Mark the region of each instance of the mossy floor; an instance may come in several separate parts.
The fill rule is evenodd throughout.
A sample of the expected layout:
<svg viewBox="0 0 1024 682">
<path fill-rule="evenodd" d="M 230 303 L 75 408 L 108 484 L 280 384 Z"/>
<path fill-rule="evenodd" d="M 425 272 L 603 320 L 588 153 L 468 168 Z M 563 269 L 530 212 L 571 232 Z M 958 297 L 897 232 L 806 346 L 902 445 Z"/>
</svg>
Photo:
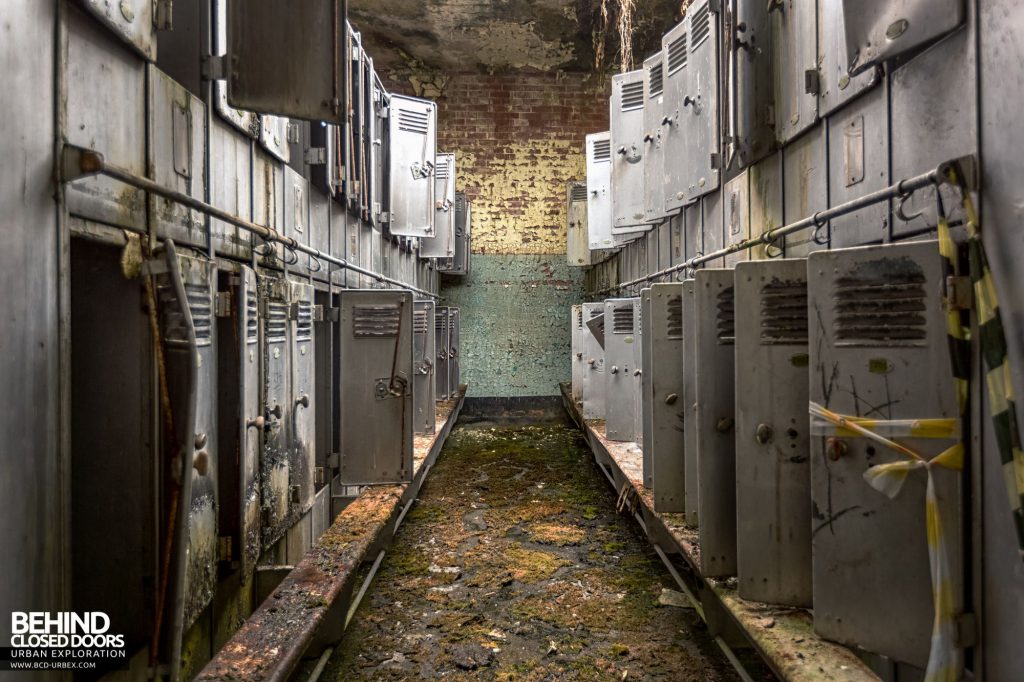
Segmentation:
<svg viewBox="0 0 1024 682">
<path fill-rule="evenodd" d="M 615 495 L 595 467 L 578 431 L 564 425 L 498 426 L 476 424 L 455 428 L 382 565 L 379 573 L 322 677 L 327 680 L 444 678 L 456 680 L 735 680 L 735 675 L 691 609 L 658 605 L 662 589 L 676 586 L 630 517 L 615 512 Z"/>
</svg>

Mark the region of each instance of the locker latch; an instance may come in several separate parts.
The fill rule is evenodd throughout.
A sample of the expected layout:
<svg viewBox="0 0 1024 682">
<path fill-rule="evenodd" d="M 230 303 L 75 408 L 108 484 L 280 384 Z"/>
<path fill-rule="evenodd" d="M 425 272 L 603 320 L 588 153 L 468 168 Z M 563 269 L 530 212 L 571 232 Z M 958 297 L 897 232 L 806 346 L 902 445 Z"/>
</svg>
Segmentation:
<svg viewBox="0 0 1024 682">
<path fill-rule="evenodd" d="M 173 29 L 173 23 L 172 19 L 173 11 L 173 0 L 156 0 L 153 4 L 153 25 L 156 30 L 163 31 L 169 31 Z"/>
<path fill-rule="evenodd" d="M 322 304 L 317 304 L 312 306 L 312 320 L 315 322 L 323 322 L 325 318 L 324 313 L 324 308 Z"/>
<path fill-rule="evenodd" d="M 805 94 L 817 95 L 820 94 L 820 76 L 817 69 L 809 69 L 804 72 L 805 80 Z"/>
<path fill-rule="evenodd" d="M 325 320 L 331 322 L 340 322 L 340 307 L 330 307 L 326 310 L 324 310 L 322 314 Z M 322 305 L 321 307 L 322 311 L 323 309 Z"/>
<path fill-rule="evenodd" d="M 215 295 L 215 317 L 230 317 L 232 310 L 230 292 L 217 292 Z"/>
<path fill-rule="evenodd" d="M 304 155 L 304 162 L 309 165 L 322 165 L 326 164 L 326 147 L 310 147 L 305 150 Z"/>
<path fill-rule="evenodd" d="M 227 80 L 227 61 L 226 56 L 205 55 L 201 60 L 201 79 L 209 81 Z"/>
</svg>

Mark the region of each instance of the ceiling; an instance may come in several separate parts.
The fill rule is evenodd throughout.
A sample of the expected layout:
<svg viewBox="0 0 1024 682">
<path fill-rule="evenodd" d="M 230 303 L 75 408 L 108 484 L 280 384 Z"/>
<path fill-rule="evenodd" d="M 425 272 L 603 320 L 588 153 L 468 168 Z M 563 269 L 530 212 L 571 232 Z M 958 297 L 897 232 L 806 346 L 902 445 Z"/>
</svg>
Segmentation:
<svg viewBox="0 0 1024 682">
<path fill-rule="evenodd" d="M 633 64 L 639 65 L 645 57 L 660 48 L 660 36 L 677 21 L 680 6 L 687 3 L 677 0 L 502 0 L 348 0 L 349 18 L 356 30 L 362 33 L 364 45 L 379 70 L 393 72 L 413 68 L 450 72 L 581 71 L 619 70 L 620 44 L 617 24 L 622 6 L 631 7 Z M 602 4 L 607 12 L 607 21 L 602 19 Z M 603 50 L 603 60 L 595 58 Z"/>
</svg>

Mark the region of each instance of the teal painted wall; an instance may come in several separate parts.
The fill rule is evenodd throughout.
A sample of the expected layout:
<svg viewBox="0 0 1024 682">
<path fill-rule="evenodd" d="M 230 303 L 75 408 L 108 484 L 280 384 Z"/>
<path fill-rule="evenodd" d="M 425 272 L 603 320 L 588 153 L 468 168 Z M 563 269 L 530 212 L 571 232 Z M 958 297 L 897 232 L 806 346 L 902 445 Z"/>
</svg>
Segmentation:
<svg viewBox="0 0 1024 682">
<path fill-rule="evenodd" d="M 558 395 L 558 383 L 570 380 L 570 306 L 582 300 L 583 269 L 568 267 L 564 255 L 495 255 L 473 254 L 470 276 L 444 279 L 441 289 L 441 304 L 459 307 L 461 312 L 461 363 L 462 381 L 469 384 L 468 395 L 478 397 L 548 396 Z"/>
</svg>

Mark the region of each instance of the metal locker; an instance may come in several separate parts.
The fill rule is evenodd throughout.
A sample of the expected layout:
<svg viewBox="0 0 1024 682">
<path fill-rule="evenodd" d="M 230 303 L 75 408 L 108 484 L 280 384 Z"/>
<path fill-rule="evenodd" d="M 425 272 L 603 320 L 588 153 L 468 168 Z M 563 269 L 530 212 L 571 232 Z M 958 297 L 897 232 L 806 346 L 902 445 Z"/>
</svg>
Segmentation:
<svg viewBox="0 0 1024 682">
<path fill-rule="evenodd" d="M 370 262 L 368 269 L 377 274 L 385 274 L 385 250 L 390 247 L 390 240 L 372 228 L 364 230 L 369 234 L 369 251 Z M 370 288 L 386 288 L 388 285 L 374 279 L 370 279 Z"/>
<path fill-rule="evenodd" d="M 701 572 L 705 577 L 722 577 L 736 575 L 736 494 L 734 348 L 735 334 L 734 269 L 708 269 L 697 271 L 695 279 L 696 325 L 695 329 L 696 417 L 694 423 L 697 433 L 698 505 Z"/>
<path fill-rule="evenodd" d="M 945 275 L 936 241 L 816 252 L 808 259 L 810 378 L 810 400 L 840 414 L 883 420 L 948 418 L 960 423 L 941 296 Z M 872 441 L 838 432 L 814 418 L 811 423 L 812 545 L 814 629 L 824 637 L 923 668 L 928 658 L 934 617 L 925 512 L 926 474 L 922 471 L 910 472 L 900 492 L 891 499 L 868 485 L 862 476 L 868 467 L 906 458 Z M 963 594 L 961 473 L 934 466 L 932 472 L 950 563 L 951 592 L 959 610 Z M 949 439 L 896 437 L 927 460 L 954 444 L 960 434 L 951 432 Z"/>
<path fill-rule="evenodd" d="M 772 68 L 775 114 L 775 133 L 778 143 L 782 145 L 791 140 L 814 124 L 818 118 L 819 73 L 817 63 L 817 20 L 815 3 L 808 0 L 772 0 L 768 3 L 771 25 Z"/>
<path fill-rule="evenodd" d="M 253 156 L 253 222 L 260 225 L 271 228 L 279 232 L 283 232 L 285 219 L 284 202 L 284 176 L 281 164 L 258 149 Z M 254 247 L 259 255 L 259 262 L 279 265 L 284 259 L 284 245 L 266 242 L 253 236 Z"/>
<path fill-rule="evenodd" d="M 652 425 L 650 419 L 652 415 L 650 401 L 646 397 L 645 392 L 650 376 L 645 363 L 654 360 L 646 345 L 651 334 L 645 332 L 645 322 L 650 316 L 650 286 L 640 290 L 638 305 L 634 309 L 634 328 L 638 337 L 633 345 L 633 361 L 636 389 L 634 402 L 636 443 L 641 447 L 644 484 L 650 487 L 649 474 L 650 469 L 646 461 L 647 451 L 643 449 L 644 444 L 649 438 Z"/>
<path fill-rule="evenodd" d="M 729 247 L 746 241 L 750 236 L 749 189 L 749 171 L 745 170 L 725 184 L 724 191 L 724 214 L 725 246 Z M 734 267 L 739 262 L 749 260 L 749 250 L 742 250 L 729 255 L 723 259 L 726 267 Z"/>
<path fill-rule="evenodd" d="M 291 412 L 286 417 L 291 421 L 290 486 L 292 503 L 295 515 L 303 513 L 312 507 L 316 492 L 314 477 L 316 465 L 316 358 L 314 336 L 314 323 L 318 318 L 322 319 L 322 309 L 318 310 L 314 300 L 315 291 L 312 285 L 290 281 L 290 298 L 289 307 L 291 359 L 291 399 L 285 408 Z"/>
<path fill-rule="evenodd" d="M 740 263 L 735 269 L 735 335 L 737 576 L 740 597 L 760 602 L 811 607 L 811 508 L 808 416 L 808 366 L 807 263 L 805 259 L 774 260 Z"/>
<path fill-rule="evenodd" d="M 712 8 L 719 6 L 717 0 L 699 0 L 688 8 L 684 20 L 689 26 L 689 48 L 686 85 L 682 100 L 679 104 L 683 109 L 681 125 L 686 128 L 686 155 L 679 160 L 687 166 L 686 203 L 718 189 L 720 170 L 722 166 L 720 142 L 719 82 L 719 11 Z"/>
<path fill-rule="evenodd" d="M 646 243 L 646 264 L 645 275 L 651 275 L 655 273 L 659 270 L 660 256 L 660 230 L 652 228 L 643 238 Z"/>
<path fill-rule="evenodd" d="M 372 224 L 379 228 L 384 223 L 383 219 L 390 211 L 389 189 L 387 179 L 387 167 L 389 155 L 389 129 L 385 122 L 388 105 L 388 95 L 377 74 L 374 70 L 372 81 L 372 106 L 371 166 L 370 170 L 372 211 Z"/>
<path fill-rule="evenodd" d="M 311 188 L 309 199 L 309 235 L 310 245 L 324 254 L 329 254 L 331 249 L 330 244 L 331 235 L 330 214 L 332 201 L 329 196 Z M 320 259 L 309 256 L 309 264 L 312 277 L 317 280 L 324 281 L 330 281 L 330 275 L 334 266 Z"/>
<path fill-rule="evenodd" d="M 462 211 L 456 210 L 455 249 L 453 260 L 453 268 L 451 274 L 470 275 L 471 255 L 472 220 L 472 202 L 468 200 L 464 193 L 460 193 L 462 197 Z"/>
<path fill-rule="evenodd" d="M 260 276 L 261 333 L 263 409 L 263 441 L 260 466 L 261 498 L 261 522 L 263 549 L 268 549 L 282 536 L 292 523 L 292 460 L 290 449 L 291 378 L 289 343 L 289 319 L 290 291 L 288 282 L 282 277 L 267 273 Z"/>
<path fill-rule="evenodd" d="M 711 253 L 721 249 L 725 246 L 724 223 L 724 215 L 723 202 L 726 200 L 724 196 L 725 192 L 717 192 L 704 196 L 700 201 L 702 212 L 702 224 L 703 254 Z M 717 258 L 704 264 L 703 267 L 723 267 L 724 258 Z"/>
<path fill-rule="evenodd" d="M 586 367 L 583 347 L 584 335 L 583 308 L 581 304 L 571 305 L 571 318 L 570 322 L 571 332 L 571 393 L 574 401 L 578 402 L 582 399 L 583 379 Z"/>
<path fill-rule="evenodd" d="M 170 21 L 170 17 L 164 17 L 155 12 L 157 5 L 150 0 L 122 0 L 116 8 L 113 3 L 103 0 L 82 0 L 81 5 L 119 38 L 129 45 L 144 58 L 150 61 L 155 61 L 157 57 L 157 32 L 159 23 Z"/>
<path fill-rule="evenodd" d="M 253 139 L 259 139 L 261 126 L 260 116 L 253 112 L 232 107 L 228 102 L 227 80 L 215 80 L 212 84 L 213 91 L 212 95 L 214 110 L 222 119 L 247 136 Z M 228 48 L 227 27 L 227 0 L 211 0 L 211 14 L 213 18 L 213 23 L 211 56 L 215 59 L 220 58 L 225 60 Z"/>
<path fill-rule="evenodd" d="M 727 124 L 729 131 L 726 139 L 731 139 L 729 165 L 735 163 L 738 168 L 746 168 L 769 154 L 775 147 L 775 113 L 772 71 L 772 45 L 768 3 L 762 0 L 730 0 L 724 35 L 727 67 L 725 99 L 728 103 Z"/>
<path fill-rule="evenodd" d="M 703 225 L 703 202 L 699 201 L 687 206 L 682 212 L 684 219 L 684 258 L 688 260 L 706 252 L 704 244 Z"/>
<path fill-rule="evenodd" d="M 209 201 L 213 206 L 247 220 L 251 219 L 251 140 L 239 135 L 230 127 L 213 116 L 209 116 L 210 169 L 209 174 Z M 250 233 L 211 216 L 209 220 L 215 253 L 248 260 L 251 250 L 252 239 Z"/>
<path fill-rule="evenodd" d="M 437 353 L 436 338 L 434 331 L 435 305 L 433 301 L 422 300 L 414 302 L 413 334 L 413 366 L 414 434 L 434 434 L 436 425 L 436 416 L 435 357 Z"/>
<path fill-rule="evenodd" d="M 749 229 L 751 238 L 761 237 L 765 232 L 783 225 L 783 180 L 782 151 L 774 153 L 751 166 L 748 171 L 749 179 Z M 770 245 L 758 245 L 748 251 L 750 261 L 778 257 L 783 253 L 784 240 L 780 239 Z"/>
<path fill-rule="evenodd" d="M 573 181 L 567 184 L 567 261 L 569 266 L 588 266 L 592 264 L 591 252 L 588 240 L 588 220 L 587 211 L 588 197 L 586 183 Z"/>
<path fill-rule="evenodd" d="M 359 243 L 359 264 L 363 269 L 380 273 L 380 242 L 382 238 L 380 233 L 358 220 L 353 220 L 353 228 L 358 235 Z M 362 288 L 369 288 L 378 286 L 376 281 L 366 275 L 359 274 L 357 280 L 358 286 Z"/>
<path fill-rule="evenodd" d="M 657 222 L 666 216 L 663 143 L 664 128 L 662 121 L 664 114 L 664 62 L 663 53 L 659 51 L 644 61 L 643 67 L 646 102 L 643 111 L 643 137 L 645 158 L 643 164 L 644 209 L 646 222 Z"/>
<path fill-rule="evenodd" d="M 284 235 L 291 238 L 304 245 L 309 245 L 309 188 L 308 181 L 290 166 L 286 165 L 283 168 L 284 190 Z M 290 269 L 306 274 L 309 270 L 311 262 L 309 256 L 295 252 L 286 252 L 286 259 L 289 263 Z"/>
<path fill-rule="evenodd" d="M 390 210 L 388 224 L 391 234 L 418 237 L 434 237 L 435 203 L 436 103 L 426 100 L 393 94 L 390 96 L 389 125 L 389 186 Z"/>
<path fill-rule="evenodd" d="M 958 27 L 965 19 L 964 3 L 960 0 L 932 0 L 926 3 L 915 0 L 842 0 L 843 18 L 846 37 L 847 57 L 851 73 L 856 74 L 934 40 Z"/>
<path fill-rule="evenodd" d="M 685 258 L 685 212 L 682 212 L 677 215 L 672 217 L 670 221 L 670 236 L 671 260 L 670 265 L 678 265 L 682 263 Z"/>
<path fill-rule="evenodd" d="M 684 435 L 685 402 L 683 398 L 684 371 L 683 338 L 683 312 L 682 305 L 683 283 L 655 283 L 650 290 L 650 311 L 645 317 L 645 331 L 651 338 L 645 342 L 645 350 L 649 350 L 652 358 L 650 365 L 643 368 L 643 375 L 647 380 L 651 412 L 648 437 L 644 438 L 645 470 L 649 460 L 651 473 L 649 485 L 653 489 L 655 509 L 660 512 L 685 512 L 684 499 L 685 482 Z"/>
<path fill-rule="evenodd" d="M 582 415 L 585 420 L 604 420 L 606 413 L 606 386 L 605 367 L 604 302 L 582 304 L 584 323 L 582 332 L 583 340 L 582 346 L 585 366 L 582 391 Z"/>
<path fill-rule="evenodd" d="M 150 64 L 148 82 L 149 99 L 148 156 L 149 175 L 157 184 L 202 201 L 206 201 L 206 111 L 203 102 Z M 149 198 L 150 219 L 161 237 L 174 239 L 176 243 L 202 248 L 207 247 L 206 218 L 202 213 L 187 208 L 179 204 L 151 194 Z"/>
<path fill-rule="evenodd" d="M 320 122 L 310 124 L 309 148 L 304 152 L 306 159 L 309 163 L 309 178 L 311 187 L 315 187 L 328 196 L 333 196 L 340 188 L 340 179 L 338 175 L 338 127 L 326 123 Z"/>
<path fill-rule="evenodd" d="M 784 224 L 790 224 L 828 208 L 828 182 L 826 134 L 826 126 L 823 122 L 781 150 L 783 161 L 783 190 Z M 787 257 L 804 257 L 812 251 L 828 247 L 828 223 L 823 223 L 818 230 L 811 228 L 785 236 L 785 253 Z"/>
<path fill-rule="evenodd" d="M 658 271 L 664 270 L 672 265 L 671 224 L 668 219 L 657 228 L 658 252 L 658 258 L 657 267 Z M 668 281 L 667 277 L 662 280 Z"/>
<path fill-rule="evenodd" d="M 172 241 L 163 246 L 167 272 L 156 277 L 156 295 L 161 315 L 161 331 L 165 352 L 167 387 L 175 420 L 175 443 L 165 443 L 165 447 L 179 453 L 184 462 L 190 462 L 188 480 L 182 484 L 182 498 L 178 505 L 184 516 L 178 530 L 183 554 L 178 557 L 177 584 L 183 597 L 180 603 L 182 632 L 188 628 L 212 599 L 216 589 L 219 554 L 217 509 L 217 368 L 213 318 L 213 262 L 176 251 Z"/>
<path fill-rule="evenodd" d="M 449 328 L 449 371 L 450 375 L 449 384 L 449 397 L 456 397 L 459 393 L 461 381 L 460 358 L 460 309 L 455 307 L 450 307 L 448 316 Z"/>
<path fill-rule="evenodd" d="M 611 148 L 610 131 L 586 135 L 586 159 L 588 200 L 587 211 L 587 228 L 589 248 L 593 250 L 612 248 L 615 244 L 612 235 L 611 179 Z"/>
<path fill-rule="evenodd" d="M 637 385 L 633 372 L 638 368 L 635 362 L 634 344 L 638 341 L 635 327 L 636 317 L 635 308 L 639 307 L 639 298 L 607 298 L 604 310 L 606 324 L 605 345 L 606 379 L 606 437 L 610 440 L 631 442 L 637 439 L 636 409 Z"/>
<path fill-rule="evenodd" d="M 818 56 L 820 80 L 820 90 L 818 98 L 819 117 L 826 117 L 845 103 L 881 81 L 883 76 L 877 68 L 866 69 L 858 75 L 852 77 L 849 72 L 842 4 L 842 0 L 817 0 L 818 24 Z"/>
<path fill-rule="evenodd" d="M 450 307 L 438 305 L 435 309 L 435 348 L 436 352 L 435 377 L 436 400 L 446 400 L 450 394 L 449 349 L 448 319 Z"/>
<path fill-rule="evenodd" d="M 341 407 L 342 453 L 340 479 L 346 485 L 405 482 L 411 480 L 413 473 L 413 329 L 413 298 L 411 292 L 395 290 L 345 290 L 340 293 L 342 348 L 342 393 L 345 397 Z"/>
<path fill-rule="evenodd" d="M 644 205 L 644 155 L 645 151 L 644 134 L 644 69 L 613 75 L 610 103 L 610 138 L 612 150 L 611 186 L 612 194 L 612 234 L 643 231 L 647 229 Z"/>
<path fill-rule="evenodd" d="M 261 147 L 278 160 L 288 164 L 291 160 L 291 148 L 288 142 L 290 121 L 286 118 L 267 114 L 259 115 L 260 124 L 258 140 Z"/>
<path fill-rule="evenodd" d="M 663 136 L 662 144 L 665 209 L 668 213 L 688 204 L 687 189 L 689 183 L 691 152 L 689 147 L 692 131 L 687 123 L 693 103 L 688 97 L 689 22 L 686 17 L 662 37 L 662 53 L 664 57 L 663 76 L 663 114 L 662 118 Z"/>
<path fill-rule="evenodd" d="M 687 525 L 694 528 L 699 526 L 698 433 L 696 419 L 697 360 L 696 355 L 696 300 L 694 279 L 687 279 L 682 282 L 682 359 L 681 364 L 682 390 L 681 394 L 684 429 L 683 433 L 684 483 L 684 520 Z M 657 482 L 655 488 L 656 499 L 659 494 Z"/>
<path fill-rule="evenodd" d="M 420 258 L 452 258 L 454 254 L 455 208 L 455 184 L 456 178 L 454 154 L 438 153 L 435 171 L 435 236 L 421 238 Z"/>
</svg>

